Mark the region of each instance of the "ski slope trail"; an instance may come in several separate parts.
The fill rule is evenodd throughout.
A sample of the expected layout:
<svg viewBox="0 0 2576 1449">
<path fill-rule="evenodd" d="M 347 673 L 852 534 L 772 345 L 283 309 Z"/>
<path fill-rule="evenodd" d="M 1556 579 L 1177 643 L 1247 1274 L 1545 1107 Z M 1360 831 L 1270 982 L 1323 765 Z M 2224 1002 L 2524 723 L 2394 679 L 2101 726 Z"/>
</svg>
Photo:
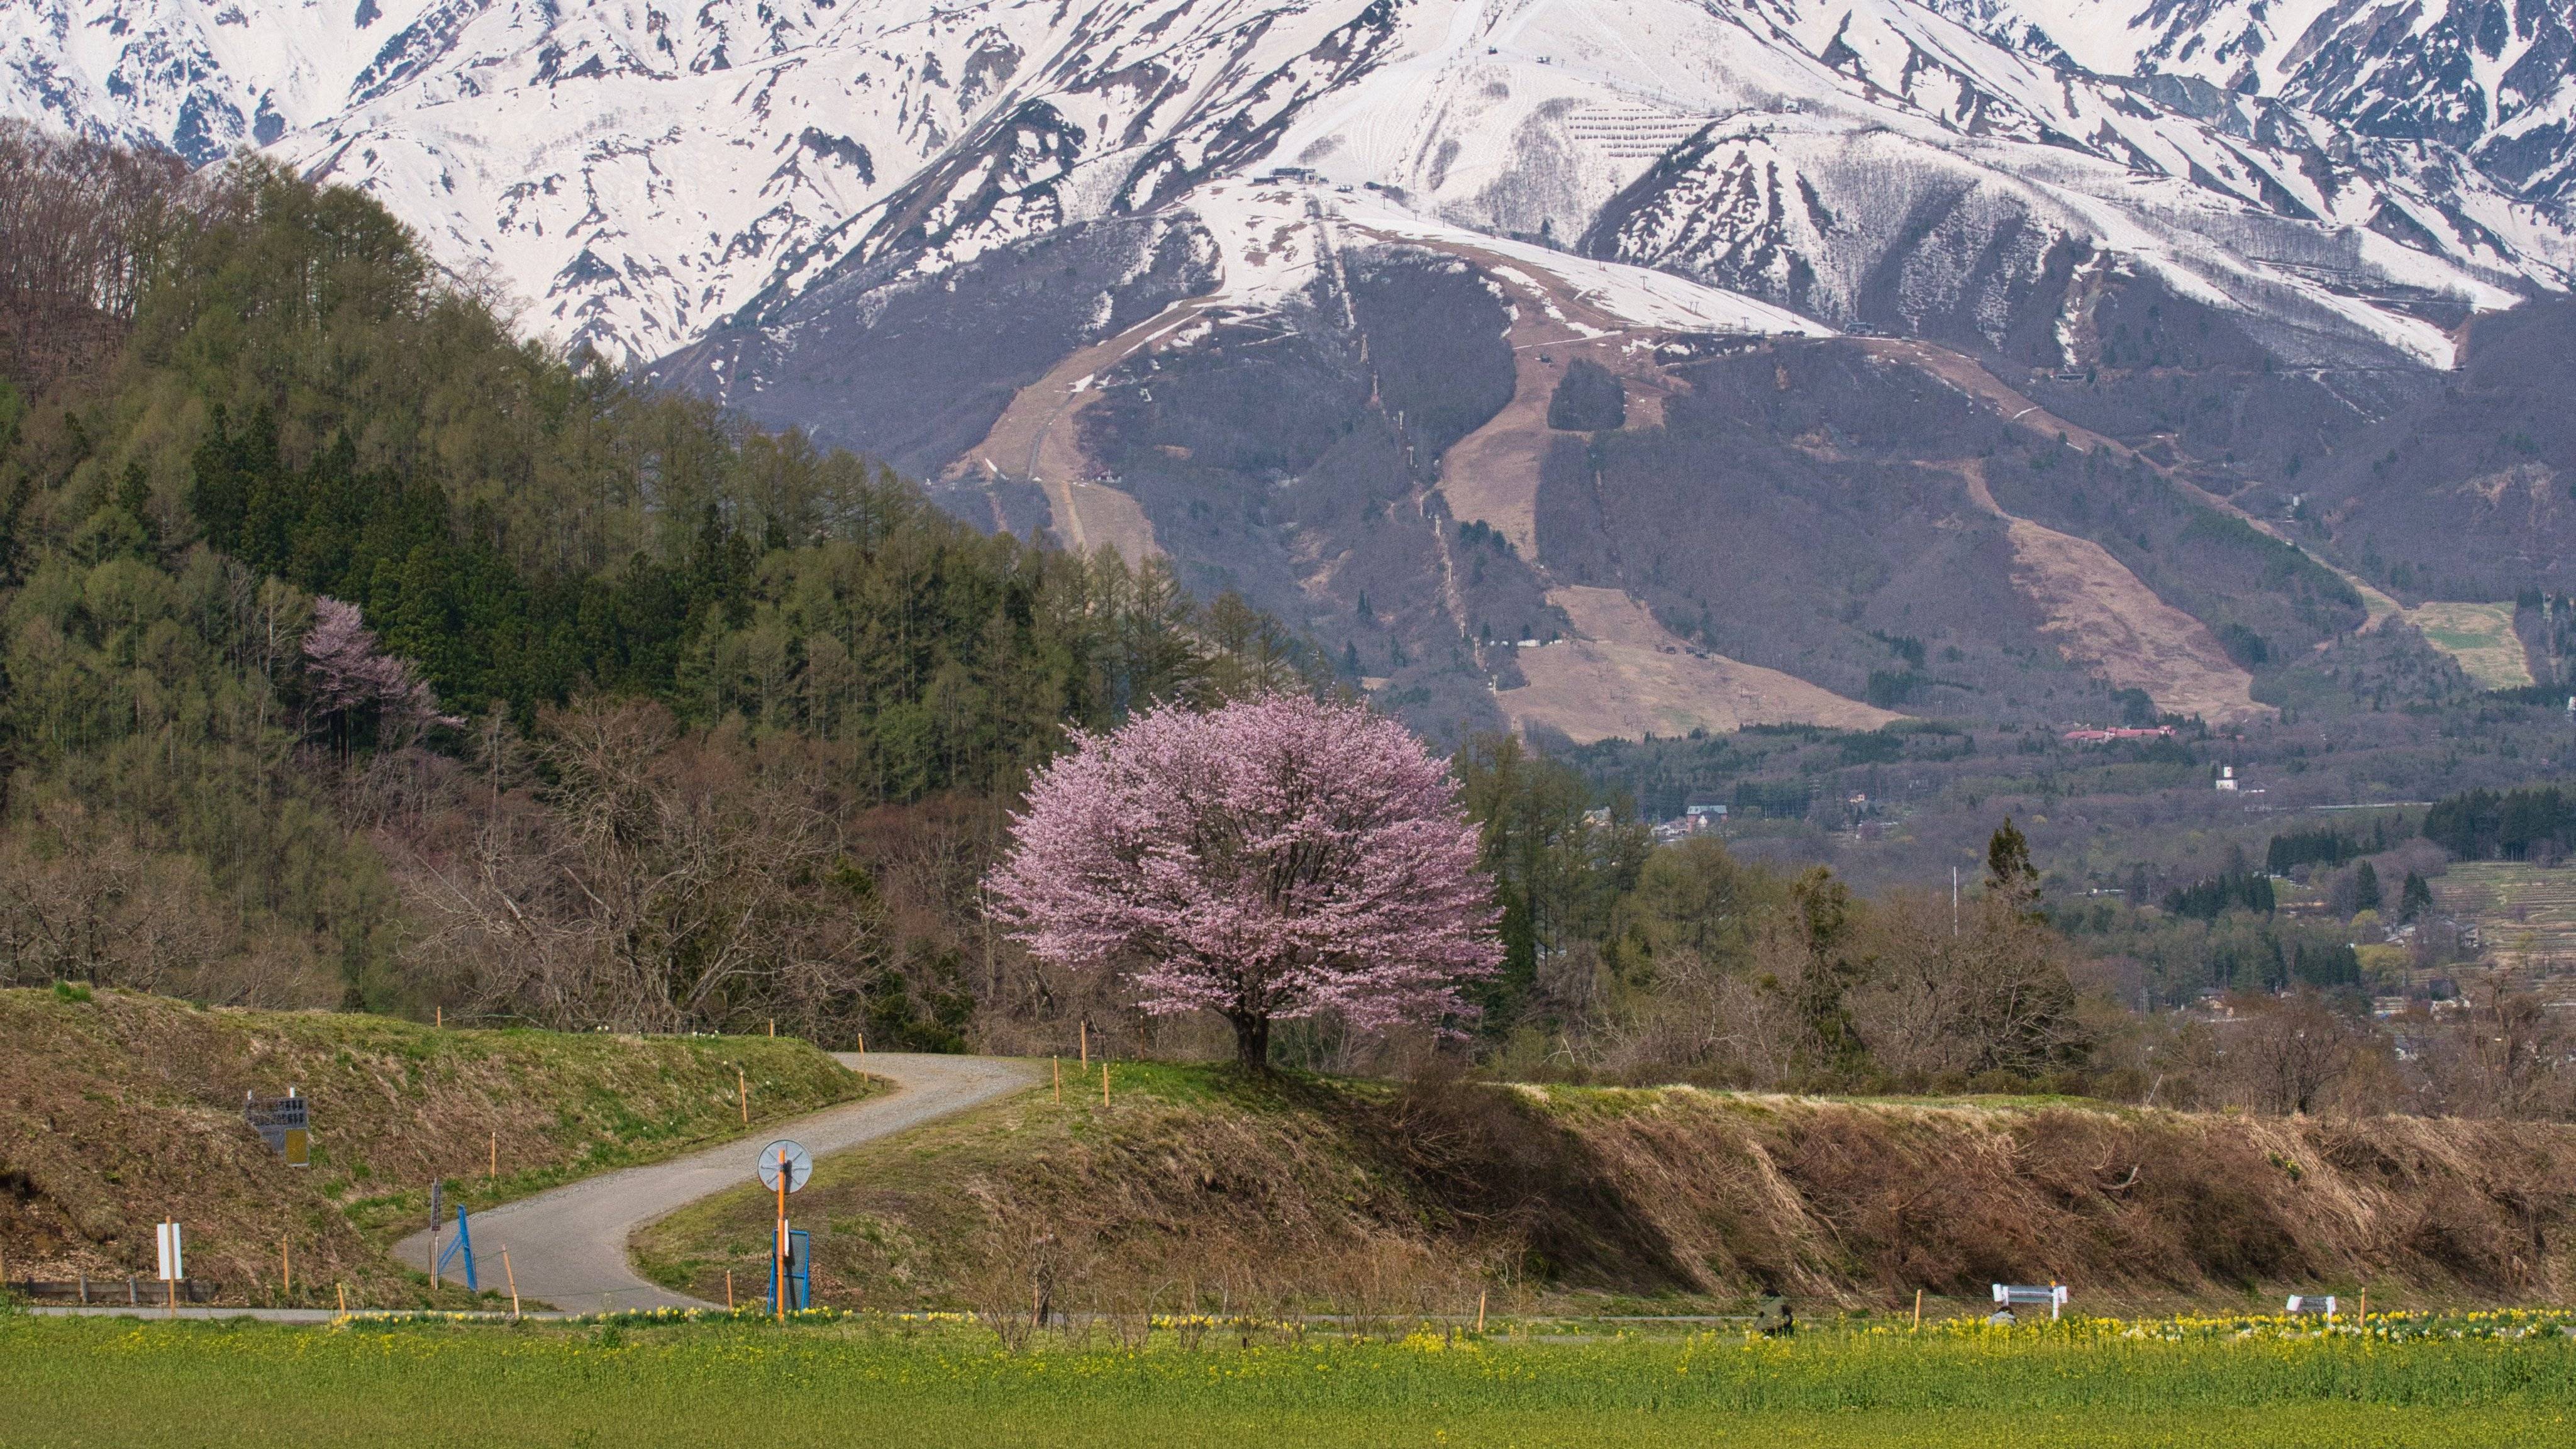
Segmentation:
<svg viewBox="0 0 2576 1449">
<path fill-rule="evenodd" d="M 1036 1066 L 1004 1059 L 905 1053 L 834 1054 L 847 1067 L 894 1083 L 897 1091 L 761 1129 L 745 1138 L 668 1161 L 611 1172 L 473 1215 L 471 1225 L 482 1287 L 503 1286 L 502 1251 L 508 1249 L 520 1298 L 578 1312 L 717 1306 L 654 1285 L 636 1273 L 629 1262 L 627 1241 L 638 1228 L 705 1196 L 753 1181 L 756 1147 L 777 1138 L 793 1138 L 819 1158 L 989 1102 L 1037 1082 Z M 412 1267 L 428 1269 L 431 1237 L 423 1231 L 396 1244 L 396 1257 Z"/>
</svg>

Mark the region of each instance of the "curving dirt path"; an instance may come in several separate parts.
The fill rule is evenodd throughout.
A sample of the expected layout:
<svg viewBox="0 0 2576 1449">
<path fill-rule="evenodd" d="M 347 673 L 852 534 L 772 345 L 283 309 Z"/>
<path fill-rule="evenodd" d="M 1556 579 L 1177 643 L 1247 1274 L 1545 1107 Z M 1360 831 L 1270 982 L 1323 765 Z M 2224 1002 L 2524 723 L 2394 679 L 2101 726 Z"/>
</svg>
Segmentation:
<svg viewBox="0 0 2576 1449">
<path fill-rule="evenodd" d="M 819 1158 L 981 1104 L 1037 1082 L 1037 1066 L 1007 1059 L 900 1053 L 834 1054 L 843 1066 L 894 1082 L 898 1091 L 757 1130 L 746 1138 L 664 1162 L 604 1174 L 474 1215 L 472 1222 L 480 1280 L 487 1289 L 503 1283 L 501 1251 L 507 1247 L 521 1297 L 576 1312 L 713 1305 L 658 1287 L 636 1274 L 628 1262 L 627 1242 L 636 1229 L 697 1199 L 752 1180 L 757 1146 L 780 1137 L 796 1139 Z M 425 1231 L 396 1244 L 396 1257 L 426 1271 L 430 1238 Z"/>
</svg>

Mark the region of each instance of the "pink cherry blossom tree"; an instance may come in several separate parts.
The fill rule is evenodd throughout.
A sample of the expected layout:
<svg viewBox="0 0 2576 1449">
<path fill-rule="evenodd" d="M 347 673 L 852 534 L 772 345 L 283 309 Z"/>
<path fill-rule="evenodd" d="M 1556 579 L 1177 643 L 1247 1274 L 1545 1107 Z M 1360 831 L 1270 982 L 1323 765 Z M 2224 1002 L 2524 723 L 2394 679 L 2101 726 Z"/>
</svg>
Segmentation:
<svg viewBox="0 0 2576 1449">
<path fill-rule="evenodd" d="M 345 751 L 349 719 L 362 711 L 375 710 L 380 740 L 397 745 L 431 724 L 461 725 L 461 719 L 440 714 L 435 693 L 408 659 L 382 652 L 374 632 L 365 627 L 358 606 L 327 596 L 316 596 L 313 624 L 303 637 L 301 649 L 306 682 L 316 709 L 334 722 L 336 740 Z"/>
<path fill-rule="evenodd" d="M 1402 725 L 1358 707 L 1275 693 L 1199 713 L 1166 707 L 1102 735 L 1085 735 L 1035 779 L 1013 827 L 1013 851 L 986 882 L 999 919 L 1041 959 L 1074 968 L 1127 964 L 1142 1009 L 1157 1015 L 1213 1010 L 1234 1026 L 1241 1065 L 1266 1072 L 1272 1022 L 1333 1013 L 1362 1031 L 1469 1016 L 1459 985 L 1494 972 L 1500 958 L 1490 880 L 1476 869 L 1477 835 L 1458 809 L 1456 780 Z"/>
</svg>

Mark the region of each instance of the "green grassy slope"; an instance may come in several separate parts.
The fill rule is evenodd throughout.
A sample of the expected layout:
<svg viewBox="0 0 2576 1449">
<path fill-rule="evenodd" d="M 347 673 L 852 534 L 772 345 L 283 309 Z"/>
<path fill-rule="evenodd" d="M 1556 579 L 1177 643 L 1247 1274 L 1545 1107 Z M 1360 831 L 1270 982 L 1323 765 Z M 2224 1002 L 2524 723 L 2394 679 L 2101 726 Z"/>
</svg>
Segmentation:
<svg viewBox="0 0 2576 1449">
<path fill-rule="evenodd" d="M 534 1193 L 568 1179 L 743 1134 L 736 1069 L 747 1079 L 754 1125 L 865 1095 L 876 1087 L 803 1041 L 780 1038 L 650 1038 L 512 1030 L 443 1030 L 371 1015 L 207 1010 L 164 998 L 103 991 L 87 1002 L 33 990 L 0 990 L 0 1243 L 9 1277 L 120 1276 L 153 1268 L 153 1223 L 173 1214 L 189 1228 L 191 1273 L 223 1282 L 232 1301 L 279 1301 L 282 1241 L 296 1263 L 296 1301 L 330 1303 L 338 1281 L 367 1303 L 415 1302 L 425 1292 L 380 1249 L 425 1222 L 428 1182 L 437 1175 L 468 1208 Z M 281 1096 L 292 1086 L 313 1103 L 314 1165 L 289 1169 L 267 1151 L 239 1113 L 245 1091 Z"/>
</svg>

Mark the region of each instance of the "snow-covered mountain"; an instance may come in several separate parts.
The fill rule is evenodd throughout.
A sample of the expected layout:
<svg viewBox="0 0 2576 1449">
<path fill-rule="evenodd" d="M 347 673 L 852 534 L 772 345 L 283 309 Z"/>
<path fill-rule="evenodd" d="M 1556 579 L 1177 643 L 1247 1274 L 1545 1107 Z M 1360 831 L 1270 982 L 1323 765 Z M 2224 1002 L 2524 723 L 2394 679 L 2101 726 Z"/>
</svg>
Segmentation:
<svg viewBox="0 0 2576 1449">
<path fill-rule="evenodd" d="M 0 0 L 0 111 L 214 159 L 243 144 L 370 191 L 425 234 L 440 258 L 524 298 L 530 328 L 632 357 L 656 357 L 854 257 L 935 269 L 1061 225 L 1183 204 L 1211 179 L 1291 165 L 1330 185 L 1367 186 L 1430 221 L 1568 246 L 1742 290 L 1833 323 L 1998 336 L 2054 253 L 2155 272 L 2170 288 L 2254 318 L 2284 357 L 2326 363 L 2356 348 L 2443 363 L 2458 314 L 2564 283 L 2572 269 L 2567 8 L 2455 1 L 2447 12 L 2301 0 L 1393 0 L 726 0 L 672 9 L 637 0 Z"/>
<path fill-rule="evenodd" d="M 2444 3 L 2366 4 L 2343 0 L 2031 0 L 2017 7 L 2000 0 L 1937 0 L 1938 7 L 2026 54 L 2067 60 L 2100 74 L 2149 76 L 2158 97 L 2194 111 L 2221 106 L 2238 97 L 2266 97 L 2324 119 L 2362 141 L 2438 148 L 2463 157 L 2496 185 L 2565 219 L 2576 200 L 2576 151 L 2571 151 L 2571 124 L 2576 124 L 2576 14 L 2564 0 L 2448 0 Z"/>
</svg>

